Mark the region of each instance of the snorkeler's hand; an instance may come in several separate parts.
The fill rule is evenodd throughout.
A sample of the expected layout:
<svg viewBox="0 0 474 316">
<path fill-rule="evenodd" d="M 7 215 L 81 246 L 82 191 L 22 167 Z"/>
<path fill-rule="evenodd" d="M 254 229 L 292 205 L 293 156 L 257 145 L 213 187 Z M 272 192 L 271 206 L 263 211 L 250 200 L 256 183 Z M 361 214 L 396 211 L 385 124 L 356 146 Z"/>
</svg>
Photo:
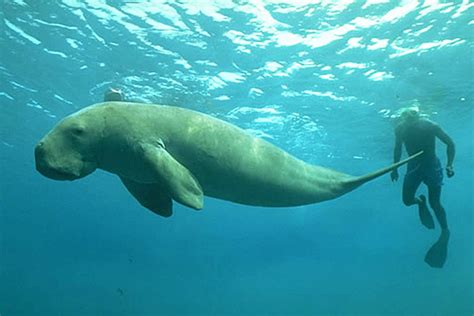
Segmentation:
<svg viewBox="0 0 474 316">
<path fill-rule="evenodd" d="M 398 180 L 399 178 L 398 170 L 396 169 L 394 169 L 391 173 L 390 175 L 391 177 L 392 182 L 394 182 Z"/>
<path fill-rule="evenodd" d="M 446 169 L 446 173 L 448 177 L 449 178 L 453 177 L 455 173 L 453 167 L 451 166 L 447 166 Z"/>
</svg>

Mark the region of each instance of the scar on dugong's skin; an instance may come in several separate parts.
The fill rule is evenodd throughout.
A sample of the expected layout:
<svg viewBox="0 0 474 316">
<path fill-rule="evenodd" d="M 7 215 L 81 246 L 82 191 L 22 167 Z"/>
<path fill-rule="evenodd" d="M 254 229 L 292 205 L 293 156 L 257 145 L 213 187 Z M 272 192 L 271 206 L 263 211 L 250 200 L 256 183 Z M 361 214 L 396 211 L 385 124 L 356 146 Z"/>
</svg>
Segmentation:
<svg viewBox="0 0 474 316">
<path fill-rule="evenodd" d="M 120 102 L 109 102 L 89 106 L 65 118 L 39 142 L 35 149 L 36 169 L 45 176 L 57 180 L 75 180 L 86 176 L 99 168 L 118 175 L 130 193 L 145 207 L 162 216 L 169 217 L 172 213 L 172 200 L 195 209 L 203 208 L 203 195 L 248 205 L 275 207 L 285 207 L 309 204 L 337 198 L 361 185 L 394 169 L 421 154 L 421 152 L 398 163 L 365 176 L 355 177 L 319 166 L 307 164 L 266 141 L 252 136 L 236 126 L 210 116 L 183 108 L 157 105 Z"/>
</svg>

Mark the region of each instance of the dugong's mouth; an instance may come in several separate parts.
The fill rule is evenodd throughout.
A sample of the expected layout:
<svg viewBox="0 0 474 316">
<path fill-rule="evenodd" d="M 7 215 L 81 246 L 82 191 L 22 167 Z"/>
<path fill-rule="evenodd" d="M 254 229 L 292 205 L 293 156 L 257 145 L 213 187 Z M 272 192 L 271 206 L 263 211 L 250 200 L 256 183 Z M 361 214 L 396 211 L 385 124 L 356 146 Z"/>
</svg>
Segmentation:
<svg viewBox="0 0 474 316">
<path fill-rule="evenodd" d="M 44 176 L 54 180 L 74 180 L 78 178 L 79 178 L 78 175 L 64 171 L 59 170 L 54 168 L 44 167 L 43 165 L 37 164 L 36 167 L 37 171 L 43 175 Z"/>
<path fill-rule="evenodd" d="M 44 176 L 56 180 L 74 180 L 80 177 L 80 175 L 74 172 L 69 171 L 62 168 L 55 167 L 51 165 L 45 157 L 46 155 L 44 150 L 41 144 L 35 148 L 35 158 L 36 170 Z"/>
</svg>

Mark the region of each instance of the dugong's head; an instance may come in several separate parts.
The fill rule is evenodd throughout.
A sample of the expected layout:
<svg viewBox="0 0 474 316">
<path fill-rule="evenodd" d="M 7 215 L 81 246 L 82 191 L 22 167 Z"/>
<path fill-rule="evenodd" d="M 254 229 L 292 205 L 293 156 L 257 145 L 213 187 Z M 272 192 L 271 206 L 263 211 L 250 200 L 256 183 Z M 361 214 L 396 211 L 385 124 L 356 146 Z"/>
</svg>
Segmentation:
<svg viewBox="0 0 474 316">
<path fill-rule="evenodd" d="M 103 132 L 103 118 L 92 108 L 86 108 L 60 121 L 37 145 L 35 149 L 35 153 L 36 169 L 44 176 L 57 180 L 73 180 L 84 177 L 91 173 L 97 168 L 98 160 L 98 154 Z"/>
</svg>

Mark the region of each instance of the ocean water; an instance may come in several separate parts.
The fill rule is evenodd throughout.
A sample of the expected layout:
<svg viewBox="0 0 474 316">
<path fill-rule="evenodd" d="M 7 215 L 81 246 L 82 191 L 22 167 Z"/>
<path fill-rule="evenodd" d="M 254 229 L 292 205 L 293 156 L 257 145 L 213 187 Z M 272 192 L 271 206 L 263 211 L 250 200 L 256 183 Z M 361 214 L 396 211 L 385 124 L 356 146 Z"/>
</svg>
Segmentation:
<svg viewBox="0 0 474 316">
<path fill-rule="evenodd" d="M 0 9 L 0 316 L 21 315 L 470 315 L 474 314 L 473 126 L 474 68 L 473 64 L 474 4 L 470 1 L 323 1 L 276 1 L 184 0 L 178 1 L 2 0 Z M 114 175 L 100 171 L 75 182 L 52 181 L 36 173 L 33 153 L 35 144 L 64 116 L 100 101 L 108 87 L 122 88 L 128 100 L 172 105 L 200 111 L 235 124 L 306 161 L 359 176 L 392 163 L 394 118 L 400 108 L 414 104 L 446 130 L 456 143 L 455 177 L 445 180 L 442 197 L 451 231 L 447 261 L 442 269 L 432 268 L 423 261 L 426 252 L 439 236 L 439 224 L 433 232 L 420 225 L 416 208 L 401 203 L 401 181 L 393 184 L 387 175 L 335 200 L 301 207 L 275 208 L 252 207 L 208 198 L 200 213 L 175 203 L 173 217 L 163 219 L 138 205 Z M 444 166 L 446 162 L 446 147 L 438 141 L 437 152 Z"/>
</svg>

